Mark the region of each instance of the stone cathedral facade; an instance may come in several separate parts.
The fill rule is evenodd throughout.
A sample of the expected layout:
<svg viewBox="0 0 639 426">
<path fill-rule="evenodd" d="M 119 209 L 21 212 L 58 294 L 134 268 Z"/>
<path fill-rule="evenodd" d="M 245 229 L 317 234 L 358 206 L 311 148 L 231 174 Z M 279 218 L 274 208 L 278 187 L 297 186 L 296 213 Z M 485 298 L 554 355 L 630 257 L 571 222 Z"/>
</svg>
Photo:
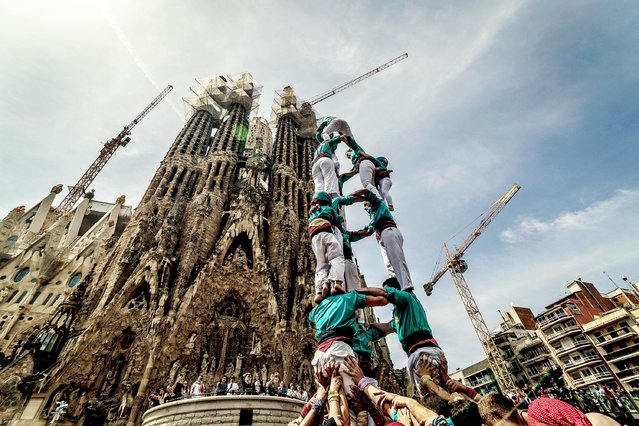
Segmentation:
<svg viewBox="0 0 639 426">
<path fill-rule="evenodd" d="M 0 372 L 0 421 L 21 424 L 46 424 L 58 401 L 68 401 L 70 410 L 57 424 L 139 424 L 150 392 L 184 373 L 190 384 L 201 373 L 208 388 L 224 374 L 239 378 L 240 373 L 258 373 L 265 382 L 271 372 L 279 372 L 286 383 L 294 382 L 310 389 L 312 383 L 313 329 L 308 320 L 313 294 L 314 258 L 306 232 L 306 220 L 313 187 L 311 172 L 316 116 L 309 104 L 300 104 L 289 86 L 276 95 L 271 123 L 254 115 L 261 88 L 248 73 L 235 76 L 213 76 L 192 89 L 187 122 L 174 141 L 152 179 L 135 213 L 122 214 L 122 198 L 96 220 L 90 233 L 67 236 L 87 214 L 76 212 L 94 202 L 87 197 L 74 211 L 58 217 L 50 207 L 55 193 L 37 210 L 48 219 L 27 239 L 9 241 L 19 229 L 25 228 L 25 211 L 14 210 L 0 225 L 0 237 L 5 244 L 0 257 L 1 315 L 2 346 L 5 355 Z M 378 379 L 387 389 L 402 392 L 383 341 L 377 348 Z M 66 291 L 58 302 L 43 306 L 31 301 L 35 294 L 47 293 L 59 280 Z M 27 267 L 30 280 L 15 277 Z M 33 288 L 18 288 L 23 280 Z M 17 300 L 23 290 L 29 294 Z"/>
</svg>

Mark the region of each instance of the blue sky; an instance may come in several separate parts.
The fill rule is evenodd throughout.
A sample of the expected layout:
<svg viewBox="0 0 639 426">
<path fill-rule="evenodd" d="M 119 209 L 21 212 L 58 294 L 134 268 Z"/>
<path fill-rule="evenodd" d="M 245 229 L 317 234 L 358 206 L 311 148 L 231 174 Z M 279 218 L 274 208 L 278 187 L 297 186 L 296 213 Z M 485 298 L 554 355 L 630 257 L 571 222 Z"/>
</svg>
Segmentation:
<svg viewBox="0 0 639 426">
<path fill-rule="evenodd" d="M 174 91 L 134 131 L 132 144 L 118 151 L 94 183 L 97 198 L 108 202 L 125 193 L 128 202 L 136 206 L 150 178 L 184 122 L 181 98 L 187 96 L 195 78 L 248 71 L 264 86 L 259 115 L 269 118 L 273 91 L 290 84 L 302 98 L 314 96 L 408 51 L 410 58 L 317 106 L 321 115 L 336 115 L 348 120 L 359 143 L 370 152 L 390 158 L 397 222 L 405 237 L 405 249 L 414 281 L 418 286 L 429 279 L 443 241 L 460 242 L 469 230 L 461 229 L 491 205 L 514 181 L 523 188 L 467 253 L 469 268 L 466 278 L 491 329 L 498 324 L 498 309 L 506 310 L 511 301 L 538 311 L 565 292 L 567 282 L 580 277 L 607 291 L 613 286 L 601 272 L 606 271 L 621 285 L 621 274 L 639 282 L 639 220 L 638 121 L 639 70 L 639 5 L 635 2 L 533 2 L 511 1 L 475 2 L 369 2 L 65 1 L 28 0 L 4 3 L 0 20 L 0 145 L 1 217 L 19 204 L 34 205 L 55 183 L 73 184 L 95 158 L 102 142 L 116 134 L 167 84 L 174 84 Z M 426 308 L 435 336 L 446 351 L 452 371 L 484 357 L 449 276 L 444 277 L 430 298 L 417 291 Z M 354 249 L 369 285 L 379 284 L 385 278 L 380 256 L 373 238 L 356 244 Z M 353 228 L 367 222 L 358 206 L 348 209 Z M 395 361 L 400 367 L 406 360 L 394 338 L 389 339 Z M 382 320 L 391 317 L 388 308 L 377 312 Z M 356 189 L 358 180 L 351 180 L 346 190 Z"/>
</svg>

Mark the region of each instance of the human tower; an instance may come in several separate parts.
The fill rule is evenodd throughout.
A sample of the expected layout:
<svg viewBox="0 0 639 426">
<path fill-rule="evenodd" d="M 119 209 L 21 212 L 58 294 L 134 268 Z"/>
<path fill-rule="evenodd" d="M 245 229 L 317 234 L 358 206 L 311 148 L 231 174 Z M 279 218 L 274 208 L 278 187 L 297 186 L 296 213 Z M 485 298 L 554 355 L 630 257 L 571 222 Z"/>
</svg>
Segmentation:
<svg viewBox="0 0 639 426">
<path fill-rule="evenodd" d="M 312 171 L 315 187 L 308 220 L 308 233 L 316 259 L 315 284 L 315 305 L 309 318 L 316 328 L 317 347 L 312 364 L 320 382 L 328 376 L 338 377 L 340 391 L 328 392 L 328 403 L 340 400 L 347 408 L 341 417 L 349 417 L 352 424 L 367 424 L 367 419 L 380 421 L 379 413 L 373 405 L 363 403 L 361 395 L 377 387 L 371 369 L 371 358 L 373 341 L 395 332 L 408 357 L 407 370 L 421 396 L 431 392 L 446 399 L 454 392 L 462 392 L 469 400 L 477 397 L 477 392 L 449 378 L 446 356 L 433 336 L 423 307 L 413 292 L 413 285 L 403 249 L 403 237 L 393 217 L 394 206 L 390 193 L 392 183 L 387 158 L 370 155 L 357 143 L 347 122 L 342 119 L 328 116 L 319 126 L 315 135 L 319 145 L 314 154 Z M 353 261 L 352 243 L 375 234 L 388 276 L 381 288 L 361 288 L 357 267 Z M 363 202 L 370 219 L 369 225 L 360 230 L 351 231 L 346 228 L 345 207 Z M 363 313 L 365 307 L 383 306 L 389 303 L 394 305 L 392 321 L 365 325 Z M 348 146 L 346 154 L 353 166 L 352 170 L 340 175 L 336 150 L 341 142 Z M 347 196 L 342 195 L 343 182 L 358 174 L 362 188 Z M 324 405 L 318 399 L 313 406 L 319 413 Z M 355 359 L 362 376 L 352 372 Z"/>
</svg>

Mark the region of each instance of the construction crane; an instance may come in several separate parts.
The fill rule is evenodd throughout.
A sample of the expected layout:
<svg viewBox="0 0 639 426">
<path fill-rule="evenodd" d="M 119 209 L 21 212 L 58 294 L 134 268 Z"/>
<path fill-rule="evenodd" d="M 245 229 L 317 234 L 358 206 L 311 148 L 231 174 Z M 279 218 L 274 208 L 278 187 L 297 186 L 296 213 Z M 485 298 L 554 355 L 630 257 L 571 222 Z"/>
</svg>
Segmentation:
<svg viewBox="0 0 639 426">
<path fill-rule="evenodd" d="M 57 208 L 58 214 L 70 210 L 75 204 L 79 198 L 83 196 L 87 188 L 120 146 L 125 146 L 131 141 L 130 134 L 131 130 L 174 88 L 169 84 L 161 93 L 156 96 L 132 122 L 125 126 L 119 134 L 105 143 L 97 158 L 91 165 L 74 186 L 70 188 L 69 192 Z"/>
<path fill-rule="evenodd" d="M 351 80 L 324 93 L 316 96 L 307 101 L 305 101 L 311 105 L 314 105 L 346 89 L 393 65 L 407 58 L 409 53 L 405 53 L 399 56 L 384 64 L 356 78 Z"/>
<path fill-rule="evenodd" d="M 508 365 L 502 356 L 500 351 L 492 340 L 490 332 L 473 296 L 471 291 L 463 276 L 468 268 L 467 264 L 462 258 L 465 252 L 469 247 L 479 236 L 512 198 L 521 187 L 517 184 L 513 184 L 511 188 L 499 199 L 495 202 L 485 214 L 479 224 L 452 254 L 444 242 L 443 248 L 447 261 L 446 265 L 440 269 L 424 287 L 427 295 L 431 296 L 435 283 L 449 270 L 451 276 L 475 331 L 479 339 L 500 388 L 503 393 L 516 387 L 513 379 L 508 369 Z"/>
</svg>

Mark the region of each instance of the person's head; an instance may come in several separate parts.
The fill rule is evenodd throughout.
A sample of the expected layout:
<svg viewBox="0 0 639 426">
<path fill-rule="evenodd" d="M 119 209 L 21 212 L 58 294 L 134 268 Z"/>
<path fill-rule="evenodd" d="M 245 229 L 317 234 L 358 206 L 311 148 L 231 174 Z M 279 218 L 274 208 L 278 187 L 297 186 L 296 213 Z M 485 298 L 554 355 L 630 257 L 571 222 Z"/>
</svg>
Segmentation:
<svg viewBox="0 0 639 426">
<path fill-rule="evenodd" d="M 234 383 L 235 378 L 234 377 L 230 377 L 229 380 L 230 383 Z"/>
<path fill-rule="evenodd" d="M 440 415 L 446 417 L 450 417 L 450 407 L 447 400 L 438 396 L 438 395 L 429 392 L 421 398 L 421 404 Z"/>
<path fill-rule="evenodd" d="M 348 159 L 351 159 L 352 157 L 353 152 L 352 149 L 348 149 L 345 154 Z"/>
<path fill-rule="evenodd" d="M 393 288 L 397 290 L 401 289 L 399 282 L 396 277 L 391 277 L 387 279 L 382 284 L 384 288 Z"/>
<path fill-rule="evenodd" d="M 201 382 L 203 380 L 203 376 L 200 375 L 200 377 L 199 375 L 197 381 Z"/>
<path fill-rule="evenodd" d="M 385 157 L 376 157 L 376 160 L 385 167 L 389 166 L 388 165 L 388 159 Z"/>
<path fill-rule="evenodd" d="M 323 205 L 330 206 L 332 203 L 332 197 L 327 192 L 321 191 L 316 193 L 315 193 L 312 200 L 311 201 L 311 206 L 318 205 L 322 206 Z"/>
<path fill-rule="evenodd" d="M 483 422 L 479 412 L 477 404 L 462 397 L 458 397 L 449 402 L 451 413 L 450 418 L 454 424 L 470 426 L 481 426 Z"/>
<path fill-rule="evenodd" d="M 499 393 L 492 393 L 482 398 L 478 404 L 480 414 L 486 426 L 525 426 L 525 425 L 514 405 L 512 400 Z"/>
<path fill-rule="evenodd" d="M 529 406 L 527 414 L 528 425 L 533 426 L 555 425 L 560 426 L 590 426 L 592 425 L 583 412 L 571 405 L 560 400 L 552 398 L 536 398 Z"/>
<path fill-rule="evenodd" d="M 224 383 L 226 383 L 228 379 L 226 376 L 222 376 L 221 378 L 221 382 Z"/>
</svg>

